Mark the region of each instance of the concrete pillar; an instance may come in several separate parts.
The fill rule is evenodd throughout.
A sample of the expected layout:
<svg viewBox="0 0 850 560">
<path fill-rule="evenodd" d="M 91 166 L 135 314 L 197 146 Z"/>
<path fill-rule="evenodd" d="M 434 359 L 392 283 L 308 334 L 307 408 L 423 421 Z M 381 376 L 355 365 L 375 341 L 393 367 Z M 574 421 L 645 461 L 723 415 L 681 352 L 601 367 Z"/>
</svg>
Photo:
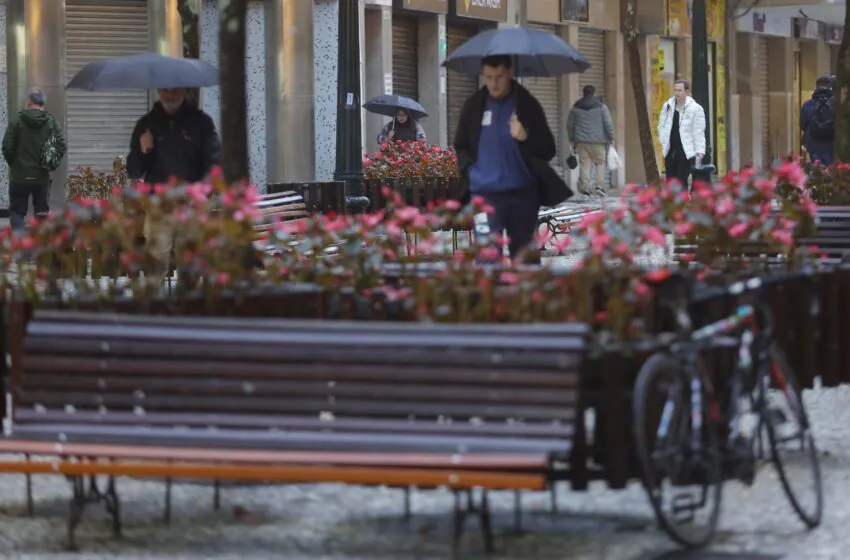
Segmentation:
<svg viewBox="0 0 850 560">
<path fill-rule="evenodd" d="M 314 85 L 313 34 L 313 3 L 296 0 L 268 0 L 264 6 L 265 32 L 266 166 L 267 172 L 267 183 L 283 183 L 313 180 L 315 172 L 315 146 L 313 92 Z"/>
<path fill-rule="evenodd" d="M 761 96 L 756 79 L 757 51 L 755 35 L 747 33 L 738 33 L 735 42 L 735 50 L 737 77 L 735 85 L 738 97 L 737 104 L 737 114 L 730 114 L 730 121 L 738 124 L 738 161 L 741 166 L 761 162 L 762 158 L 761 127 Z"/>
<path fill-rule="evenodd" d="M 793 116 L 800 109 L 793 106 L 794 66 L 796 40 L 792 38 L 769 38 L 769 47 L 771 55 L 768 62 L 769 70 L 769 82 L 766 100 L 769 105 L 769 114 L 779 117 L 770 119 L 770 144 L 774 155 L 780 157 L 792 153 L 796 143 L 793 136 L 798 135 L 795 125 L 796 120 Z M 790 118 L 780 118 L 785 114 Z"/>
<path fill-rule="evenodd" d="M 366 9 L 364 23 L 365 31 L 365 77 L 364 102 L 377 96 L 392 93 L 392 7 L 384 6 L 377 9 Z M 389 119 L 385 116 L 367 113 L 364 127 L 366 140 L 363 148 L 368 152 L 375 151 L 377 147 L 376 137 L 383 126 Z M 428 121 L 423 121 L 423 126 Z"/>
<path fill-rule="evenodd" d="M 571 147 L 567 133 L 567 120 L 571 109 L 580 96 L 579 85 L 579 74 L 574 73 L 563 75 L 560 79 L 561 111 L 561 121 L 559 125 L 559 130 L 563 131 L 564 136 L 562 140 L 561 159 L 559 163 L 564 171 L 566 180 L 574 192 L 577 192 L 578 176 L 578 169 L 570 170 L 566 165 L 566 158 L 571 154 Z M 560 28 L 560 37 L 570 44 L 575 46 L 579 45 L 579 26 L 573 25 L 565 25 Z"/>
<path fill-rule="evenodd" d="M 424 16 L 419 19 L 418 35 L 419 39 L 418 52 L 418 77 L 420 85 L 420 97 L 419 102 L 428 113 L 429 117 L 422 121 L 429 143 L 444 146 L 448 145 L 447 92 L 447 80 L 446 69 L 441 65 L 446 56 L 446 16 L 442 14 Z"/>
<path fill-rule="evenodd" d="M 675 79 L 682 79 L 687 80 L 690 84 L 693 80 L 692 41 L 691 37 L 676 38 L 676 57 L 675 64 L 676 72 Z"/>
<path fill-rule="evenodd" d="M 182 24 L 177 6 L 177 0 L 148 0 L 149 36 L 151 52 L 178 57 L 182 57 L 183 52 L 182 45 Z"/>
<path fill-rule="evenodd" d="M 65 12 L 64 3 L 53 0 L 6 0 L 7 28 L 8 112 L 11 118 L 24 108 L 28 90 L 34 87 L 42 89 L 48 98 L 46 108 L 66 130 L 65 61 Z M 63 159 L 58 169 L 52 175 L 53 187 L 50 193 L 50 202 L 53 207 L 62 206 L 65 201 L 64 185 L 67 174 L 67 159 Z"/>
<path fill-rule="evenodd" d="M 613 186 L 619 189 L 625 184 L 625 175 L 627 155 L 625 148 L 626 134 L 626 98 L 625 91 L 630 88 L 630 78 L 625 73 L 625 43 L 622 33 L 616 32 L 605 32 L 605 53 L 613 53 L 613 56 L 608 56 L 606 62 L 606 74 L 605 79 L 606 103 L 611 113 L 614 127 L 615 142 L 622 164 L 619 170 L 613 172 L 612 180 Z"/>
</svg>

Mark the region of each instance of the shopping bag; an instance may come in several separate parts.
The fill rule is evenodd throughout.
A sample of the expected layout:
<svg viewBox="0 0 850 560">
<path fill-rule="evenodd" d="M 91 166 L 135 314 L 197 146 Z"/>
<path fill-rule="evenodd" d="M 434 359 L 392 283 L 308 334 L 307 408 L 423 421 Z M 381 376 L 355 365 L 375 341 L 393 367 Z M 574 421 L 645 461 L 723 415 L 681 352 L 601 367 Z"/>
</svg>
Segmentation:
<svg viewBox="0 0 850 560">
<path fill-rule="evenodd" d="M 607 168 L 611 171 L 618 170 L 621 166 L 621 161 L 617 152 L 616 148 L 609 146 L 607 153 Z"/>
</svg>

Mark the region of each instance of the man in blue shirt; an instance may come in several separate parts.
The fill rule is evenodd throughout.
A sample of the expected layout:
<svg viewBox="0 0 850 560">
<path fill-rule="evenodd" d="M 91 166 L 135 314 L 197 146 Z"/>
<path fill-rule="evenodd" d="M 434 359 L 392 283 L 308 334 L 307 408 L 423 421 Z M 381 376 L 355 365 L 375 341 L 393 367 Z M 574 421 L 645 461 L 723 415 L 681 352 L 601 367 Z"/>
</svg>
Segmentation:
<svg viewBox="0 0 850 560">
<path fill-rule="evenodd" d="M 491 233 L 507 232 L 511 257 L 516 257 L 519 251 L 531 243 L 536 230 L 540 205 L 538 168 L 554 158 L 557 150 L 555 140 L 549 127 L 542 107 L 529 91 L 515 81 L 511 57 L 497 56 L 484 59 L 482 69 L 485 86 L 464 104 L 454 142 L 461 171 L 466 176 L 471 194 L 483 197 L 494 209 L 488 218 Z"/>
</svg>

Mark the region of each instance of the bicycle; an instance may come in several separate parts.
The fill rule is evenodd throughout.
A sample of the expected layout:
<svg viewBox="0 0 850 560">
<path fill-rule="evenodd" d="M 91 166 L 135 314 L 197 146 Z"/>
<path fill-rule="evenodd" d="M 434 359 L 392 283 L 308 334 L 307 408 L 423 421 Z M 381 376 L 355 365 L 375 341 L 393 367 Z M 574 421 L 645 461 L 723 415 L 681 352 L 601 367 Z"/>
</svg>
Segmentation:
<svg viewBox="0 0 850 560">
<path fill-rule="evenodd" d="M 724 481 L 730 477 L 752 485 L 760 462 L 770 459 L 775 466 L 785 492 L 795 512 L 809 529 L 819 525 L 823 509 L 823 490 L 818 455 L 797 379 L 773 337 L 773 319 L 770 309 L 761 301 L 762 279 L 753 278 L 722 288 L 701 285 L 679 274 L 658 284 L 660 301 L 672 310 L 677 331 L 668 335 L 664 350 L 653 354 L 640 370 L 633 393 L 634 433 L 643 484 L 659 524 L 673 540 L 688 548 L 704 547 L 713 537 L 718 523 Z M 722 410 L 700 353 L 723 344 L 737 346 L 737 364 L 730 380 L 728 406 Z M 788 442 L 799 443 L 813 484 L 812 503 L 804 502 L 789 473 L 789 461 L 780 455 L 780 445 Z M 736 296 L 738 306 L 731 316 L 696 329 L 692 326 L 691 313 L 694 304 L 725 295 Z M 670 515 L 665 510 L 661 485 L 666 477 L 673 485 Z M 779 389 L 790 414 L 777 409 L 771 387 Z M 652 390 L 661 389 L 664 406 L 652 407 Z M 796 430 L 789 438 L 782 435 L 787 422 L 795 422 Z M 770 448 L 769 458 L 764 453 L 762 434 L 765 430 Z M 695 522 L 696 514 L 703 511 L 708 515 L 705 523 Z M 671 289 L 676 293 L 672 303 L 661 296 Z M 753 303 L 740 303 L 744 295 L 754 295 Z M 697 485 L 699 494 L 681 490 Z M 807 273 L 792 273 L 786 278 Z"/>
</svg>

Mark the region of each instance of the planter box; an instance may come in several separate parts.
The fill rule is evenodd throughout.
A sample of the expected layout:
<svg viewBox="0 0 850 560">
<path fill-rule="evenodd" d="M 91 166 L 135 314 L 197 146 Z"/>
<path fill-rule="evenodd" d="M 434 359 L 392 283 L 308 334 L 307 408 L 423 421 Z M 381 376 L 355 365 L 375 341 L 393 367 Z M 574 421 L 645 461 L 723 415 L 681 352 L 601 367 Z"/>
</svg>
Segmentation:
<svg viewBox="0 0 850 560">
<path fill-rule="evenodd" d="M 370 210 L 379 210 L 386 207 L 387 201 L 382 191 L 385 185 L 402 194 L 402 198 L 407 204 L 423 209 L 436 202 L 452 199 L 463 201 L 466 195 L 462 177 L 417 177 L 409 178 L 363 179 L 364 193 L 370 200 L 371 204 Z"/>
</svg>

